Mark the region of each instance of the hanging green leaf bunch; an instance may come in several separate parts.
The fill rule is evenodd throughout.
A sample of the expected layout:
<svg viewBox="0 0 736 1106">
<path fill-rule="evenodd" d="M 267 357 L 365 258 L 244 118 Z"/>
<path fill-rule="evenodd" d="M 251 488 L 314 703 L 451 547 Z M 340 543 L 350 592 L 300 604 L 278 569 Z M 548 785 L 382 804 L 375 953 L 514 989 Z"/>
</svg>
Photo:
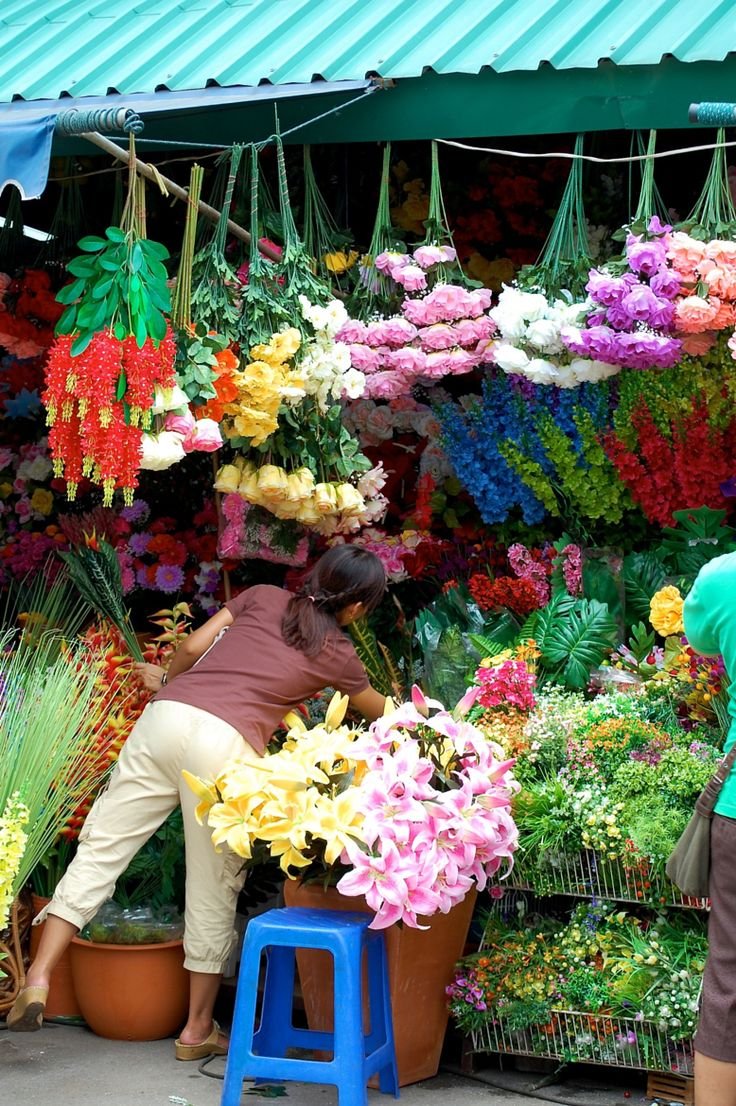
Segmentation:
<svg viewBox="0 0 736 1106">
<path fill-rule="evenodd" d="M 168 314 L 171 308 L 167 269 L 164 264 L 170 254 L 163 244 L 146 239 L 142 199 L 144 182 L 136 175 L 134 142 L 131 134 L 129 191 L 120 227 L 107 227 L 103 237 L 84 236 L 78 244 L 83 253 L 71 260 L 66 268 L 74 279 L 60 290 L 56 301 L 67 306 L 56 327 L 58 335 L 75 335 L 71 350 L 73 357 L 82 354 L 97 332 L 109 329 L 120 342 L 131 334 L 141 349 L 149 337 L 156 347 L 166 336 Z"/>
</svg>

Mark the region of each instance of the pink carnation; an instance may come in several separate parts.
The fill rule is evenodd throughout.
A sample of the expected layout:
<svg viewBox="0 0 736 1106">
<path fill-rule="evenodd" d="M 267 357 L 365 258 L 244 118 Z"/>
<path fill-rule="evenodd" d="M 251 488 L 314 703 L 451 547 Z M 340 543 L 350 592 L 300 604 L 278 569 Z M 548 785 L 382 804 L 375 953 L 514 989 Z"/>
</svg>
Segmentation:
<svg viewBox="0 0 736 1106">
<path fill-rule="evenodd" d="M 413 251 L 413 257 L 416 263 L 423 269 L 429 269 L 433 264 L 438 264 L 443 260 L 441 248 L 435 245 L 426 245 L 419 247 Z"/>
<path fill-rule="evenodd" d="M 362 321 L 349 318 L 336 335 L 336 340 L 346 344 L 363 343 L 366 341 L 367 327 Z"/>
<path fill-rule="evenodd" d="M 696 332 L 711 329 L 720 304 L 717 300 L 708 299 L 698 296 L 689 296 L 676 303 L 676 328 L 685 332 Z"/>
<path fill-rule="evenodd" d="M 437 323 L 419 330 L 418 335 L 425 350 L 430 351 L 446 350 L 452 348 L 457 344 L 457 335 L 455 330 L 451 325 L 444 323 Z"/>
<path fill-rule="evenodd" d="M 399 372 L 416 376 L 421 375 L 426 371 L 428 356 L 422 350 L 412 346 L 407 346 L 401 349 L 390 351 L 386 357 L 386 367 Z"/>
<path fill-rule="evenodd" d="M 408 264 L 400 266 L 391 270 L 391 275 L 395 282 L 401 285 L 408 292 L 425 290 L 427 286 L 427 279 L 423 270 L 417 265 Z"/>
<path fill-rule="evenodd" d="M 386 345 L 396 348 L 411 342 L 417 337 L 417 330 L 415 326 L 407 320 L 400 317 L 394 317 L 385 321 L 383 332 L 385 336 Z"/>
<path fill-rule="evenodd" d="M 381 360 L 377 352 L 366 345 L 356 344 L 351 344 L 350 349 L 351 363 L 354 368 L 365 373 L 376 373 L 381 367 Z"/>
<path fill-rule="evenodd" d="M 390 371 L 380 371 L 367 377 L 364 395 L 369 398 L 378 399 L 388 399 L 406 393 L 410 386 L 405 375 L 401 373 Z"/>
</svg>

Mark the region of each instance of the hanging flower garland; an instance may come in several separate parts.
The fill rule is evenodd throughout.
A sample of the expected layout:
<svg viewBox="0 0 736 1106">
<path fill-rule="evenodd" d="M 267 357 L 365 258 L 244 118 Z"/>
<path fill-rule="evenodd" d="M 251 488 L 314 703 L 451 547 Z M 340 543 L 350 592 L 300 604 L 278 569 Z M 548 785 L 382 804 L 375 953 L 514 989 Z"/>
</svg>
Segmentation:
<svg viewBox="0 0 736 1106">
<path fill-rule="evenodd" d="M 273 282 L 264 271 L 256 247 L 259 161 L 254 147 L 251 158 L 251 257 L 248 283 L 243 294 L 243 310 L 249 314 L 244 332 L 250 339 L 245 367 L 231 376 L 238 394 L 224 406 L 223 431 L 236 456 L 218 470 L 215 488 L 224 494 L 237 494 L 254 507 L 265 509 L 277 518 L 328 534 L 349 532 L 383 515 L 387 503 L 379 492 L 385 478 L 360 451 L 359 444 L 342 423 L 342 398 L 362 396 L 366 378 L 352 366 L 347 348 L 336 341 L 336 334 L 349 321 L 345 307 L 307 271 L 306 256 L 292 220 L 282 149 L 278 146 L 280 204 L 286 240 L 279 268 L 284 283 Z M 250 540 L 245 513 L 230 510 L 228 548 L 245 548 Z"/>
<path fill-rule="evenodd" d="M 690 215 L 668 239 L 668 259 L 683 285 L 676 303 L 675 323 L 686 352 L 701 356 L 711 348 L 719 332 L 732 328 L 736 321 L 736 209 L 731 192 L 723 129 L 717 131 L 717 142 L 703 189 Z M 736 357 L 736 345 L 731 343 L 732 354 Z"/>
<path fill-rule="evenodd" d="M 385 251 L 375 259 L 374 267 L 404 293 L 400 315 L 366 322 L 349 320 L 337 335 L 337 339 L 348 347 L 352 366 L 366 377 L 364 396 L 368 398 L 392 398 L 409 395 L 415 383 L 436 381 L 446 376 L 468 373 L 486 360 L 489 340 L 494 330 L 492 322 L 485 313 L 491 302 L 491 291 L 482 288 L 470 290 L 458 284 L 444 282 L 448 268 L 456 259 L 454 248 L 442 245 L 422 245 L 409 254 Z"/>
<path fill-rule="evenodd" d="M 625 253 L 626 271 L 616 274 L 614 265 L 591 270 L 586 288 L 592 309 L 582 327 L 569 327 L 562 335 L 568 349 L 579 356 L 594 358 L 609 365 L 637 369 L 666 368 L 676 364 L 683 352 L 682 341 L 674 335 L 676 325 L 675 302 L 681 290 L 681 281 L 668 260 L 669 228 L 653 216 L 644 235 L 627 235 Z"/>
<path fill-rule="evenodd" d="M 578 302 L 569 302 L 561 298 L 550 301 L 542 292 L 531 292 L 512 287 L 505 287 L 499 296 L 498 305 L 488 312 L 499 333 L 492 345 L 492 361 L 507 374 L 524 376 L 535 384 L 552 385 L 562 388 L 574 388 L 584 381 L 597 382 L 617 373 L 618 368 L 595 358 L 572 355 L 563 337 L 580 324 L 586 314 L 587 304 Z"/>
<path fill-rule="evenodd" d="M 115 488 L 122 488 L 127 503 L 131 502 L 140 467 L 144 433 L 153 429 L 154 405 L 158 394 L 161 407 L 187 405 L 183 394 L 170 397 L 177 380 L 174 368 L 175 344 L 166 316 L 171 306 L 164 263 L 169 254 L 164 246 L 146 239 L 143 223 L 143 186 L 135 174 L 134 144 L 131 136 L 129 191 L 121 227 L 108 227 L 104 237 L 84 237 L 79 244 L 84 253 L 70 262 L 67 269 L 74 279 L 56 298 L 67 307 L 57 326 L 57 337 L 49 353 L 44 396 L 55 475 L 66 479 L 68 498 L 74 499 L 81 478 L 88 478 L 103 487 L 105 504 L 110 505 Z"/>
</svg>

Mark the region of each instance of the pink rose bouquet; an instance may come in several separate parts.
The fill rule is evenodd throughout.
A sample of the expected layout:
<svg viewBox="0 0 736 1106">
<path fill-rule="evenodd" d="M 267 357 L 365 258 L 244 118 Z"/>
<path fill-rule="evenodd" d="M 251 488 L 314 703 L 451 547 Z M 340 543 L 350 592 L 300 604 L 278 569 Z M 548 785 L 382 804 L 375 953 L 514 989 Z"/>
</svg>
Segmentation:
<svg viewBox="0 0 736 1106">
<path fill-rule="evenodd" d="M 494 325 L 486 313 L 492 294 L 485 288 L 471 290 L 454 283 L 444 283 L 447 266 L 455 262 L 455 251 L 451 246 L 419 246 L 411 255 L 387 250 L 376 258 L 375 268 L 392 280 L 404 293 L 400 316 L 363 323 L 350 319 L 337 334 L 337 340 L 348 345 L 352 367 L 366 375 L 365 398 L 387 399 L 410 394 L 412 386 L 419 381 L 429 382 L 447 376 L 467 373 L 488 359 L 489 342 L 494 332 Z"/>
</svg>

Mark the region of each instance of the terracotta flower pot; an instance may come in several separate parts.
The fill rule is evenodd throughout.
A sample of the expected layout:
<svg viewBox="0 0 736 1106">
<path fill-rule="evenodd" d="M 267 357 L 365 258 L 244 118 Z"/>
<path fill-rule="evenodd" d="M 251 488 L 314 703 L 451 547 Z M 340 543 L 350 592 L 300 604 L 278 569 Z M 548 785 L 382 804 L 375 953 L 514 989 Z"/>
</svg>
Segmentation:
<svg viewBox="0 0 736 1106">
<path fill-rule="evenodd" d="M 186 1020 L 189 989 L 188 974 L 184 968 L 183 942 L 179 940 L 147 945 L 120 945 L 91 942 L 75 937 L 71 945 L 72 976 L 81 1012 L 88 1025 L 96 1034 L 109 1039 L 140 1041 L 156 1040 L 174 1035 Z"/>
<path fill-rule="evenodd" d="M 70 953 L 68 948 L 52 973 L 48 998 L 44 1014 L 45 1019 L 77 1019 L 81 1018 L 81 1012 L 77 999 L 72 978 Z M 46 922 L 30 927 L 30 957 L 32 962 L 35 957 Z M 33 894 L 32 901 L 34 917 L 52 900 Z"/>
<path fill-rule="evenodd" d="M 406 1085 L 430 1078 L 437 1074 L 449 1013 L 445 990 L 452 980 L 455 963 L 462 954 L 477 896 L 475 890 L 447 914 L 438 914 L 420 922 L 429 926 L 429 930 L 417 930 L 404 926 L 394 926 L 385 931 L 396 1050 L 400 1085 Z M 331 1030 L 334 999 L 332 957 L 327 953 L 311 950 L 299 950 L 297 954 L 297 964 L 308 1024 L 311 1029 Z M 318 884 L 303 885 L 288 879 L 284 885 L 284 898 L 287 905 L 346 911 L 371 911 L 363 898 L 342 896 L 335 888 L 324 889 Z"/>
</svg>

